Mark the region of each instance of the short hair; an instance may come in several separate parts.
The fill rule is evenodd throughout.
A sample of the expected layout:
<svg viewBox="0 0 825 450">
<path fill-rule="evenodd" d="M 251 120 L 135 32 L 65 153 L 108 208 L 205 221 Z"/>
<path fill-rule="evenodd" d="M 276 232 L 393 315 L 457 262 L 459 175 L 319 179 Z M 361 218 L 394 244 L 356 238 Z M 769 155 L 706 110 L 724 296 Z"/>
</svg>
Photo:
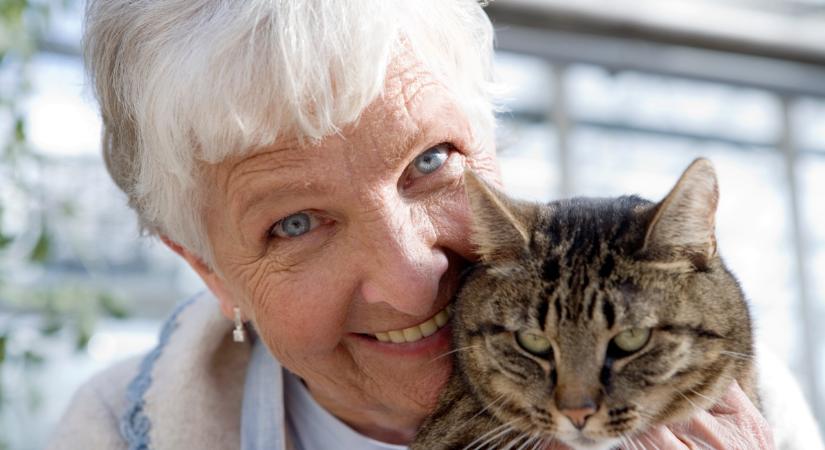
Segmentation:
<svg viewBox="0 0 825 450">
<path fill-rule="evenodd" d="M 108 171 L 137 213 L 144 233 L 165 235 L 212 265 L 213 257 L 205 231 L 199 169 L 203 163 L 218 163 L 224 158 L 274 143 L 280 135 L 318 140 L 353 122 L 381 92 L 389 63 L 402 47 L 409 48 L 423 64 L 451 90 L 470 121 L 475 141 L 492 150 L 494 120 L 492 104 L 493 70 L 493 33 L 491 24 L 476 0 L 255 0 L 233 1 L 203 0 L 91 0 L 87 3 L 84 36 L 84 60 L 100 106 L 103 125 L 102 148 Z"/>
</svg>

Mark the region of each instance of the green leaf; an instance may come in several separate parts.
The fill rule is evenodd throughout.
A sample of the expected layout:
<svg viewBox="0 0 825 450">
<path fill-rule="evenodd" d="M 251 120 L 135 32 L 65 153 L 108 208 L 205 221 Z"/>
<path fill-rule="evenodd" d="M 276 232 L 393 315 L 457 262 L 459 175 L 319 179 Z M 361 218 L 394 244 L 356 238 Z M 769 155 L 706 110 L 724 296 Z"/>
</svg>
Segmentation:
<svg viewBox="0 0 825 450">
<path fill-rule="evenodd" d="M 65 201 L 61 202 L 59 207 L 62 214 L 67 217 L 72 217 L 76 216 L 77 212 L 77 208 L 76 203 L 70 200 Z"/>
<path fill-rule="evenodd" d="M 0 250 L 1 250 L 8 246 L 14 239 L 12 236 L 3 234 L 4 233 L 0 232 Z"/>
<path fill-rule="evenodd" d="M 119 319 L 125 318 L 129 316 L 129 312 L 122 302 L 113 295 L 109 293 L 103 292 L 98 295 L 98 301 L 100 306 L 105 313 L 110 316 Z"/>
<path fill-rule="evenodd" d="M 76 325 L 76 332 L 75 349 L 79 351 L 86 348 L 92 336 L 94 327 L 94 318 L 90 316 L 85 315 L 81 316 Z"/>
<path fill-rule="evenodd" d="M 46 261 L 50 254 L 52 245 L 50 233 L 48 232 L 47 228 L 43 227 L 38 238 L 38 239 L 29 256 L 29 260 L 36 263 L 42 263 Z"/>
<path fill-rule="evenodd" d="M 5 361 L 6 355 L 6 351 L 7 335 L 3 334 L 5 335 L 0 335 L 0 364 L 1 364 Z"/>
<path fill-rule="evenodd" d="M 26 142 L 26 130 L 25 121 L 22 117 L 18 117 L 15 119 L 14 130 L 15 140 L 20 143 Z"/>
<path fill-rule="evenodd" d="M 51 336 L 57 333 L 63 328 L 64 324 L 57 316 L 51 316 L 46 319 L 46 321 L 40 329 L 41 334 L 45 336 Z"/>
<path fill-rule="evenodd" d="M 22 18 L 23 13 L 28 5 L 28 0 L 5 0 L 0 2 L 0 17 L 7 23 L 11 24 L 19 22 Z"/>
<path fill-rule="evenodd" d="M 75 343 L 75 349 L 78 351 L 86 349 L 91 338 L 91 334 L 90 330 L 85 330 L 85 329 L 78 332 L 77 337 Z"/>
<path fill-rule="evenodd" d="M 41 355 L 31 350 L 24 351 L 23 358 L 24 364 L 31 366 L 37 366 L 41 365 L 45 362 L 45 358 Z"/>
</svg>

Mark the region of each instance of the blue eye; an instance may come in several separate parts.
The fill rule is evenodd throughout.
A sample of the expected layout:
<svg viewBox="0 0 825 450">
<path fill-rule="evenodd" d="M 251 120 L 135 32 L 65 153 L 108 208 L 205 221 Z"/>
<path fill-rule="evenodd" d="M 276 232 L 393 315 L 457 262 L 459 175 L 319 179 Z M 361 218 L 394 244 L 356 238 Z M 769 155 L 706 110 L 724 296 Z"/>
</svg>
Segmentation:
<svg viewBox="0 0 825 450">
<path fill-rule="evenodd" d="M 283 238 L 292 238 L 300 236 L 312 230 L 318 224 L 318 220 L 313 216 L 305 212 L 292 214 L 282 219 L 275 224 L 272 229 L 271 234 Z"/>
<path fill-rule="evenodd" d="M 415 158 L 413 164 L 416 170 L 423 174 L 429 174 L 434 172 L 442 166 L 449 156 L 449 148 L 448 144 L 440 144 L 429 149 Z"/>
</svg>

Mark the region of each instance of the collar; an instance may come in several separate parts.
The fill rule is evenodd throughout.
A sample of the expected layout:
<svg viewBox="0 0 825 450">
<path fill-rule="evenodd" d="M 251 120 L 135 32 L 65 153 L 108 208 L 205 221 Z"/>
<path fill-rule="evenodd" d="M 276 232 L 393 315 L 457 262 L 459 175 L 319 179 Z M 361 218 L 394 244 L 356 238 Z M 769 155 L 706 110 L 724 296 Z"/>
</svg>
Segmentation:
<svg viewBox="0 0 825 450">
<path fill-rule="evenodd" d="M 251 331 L 249 335 L 254 342 L 245 381 L 242 410 L 241 427 L 241 450 L 275 449 L 282 450 L 286 448 L 285 435 L 287 429 L 285 420 L 283 382 L 284 375 L 281 367 L 271 355 L 267 349 Z"/>
<path fill-rule="evenodd" d="M 211 293 L 204 292 L 178 306 L 163 326 L 158 344 L 142 361 L 137 375 L 130 384 L 127 391 L 128 407 L 121 419 L 121 433 L 130 449 L 146 449 L 169 450 L 184 448 L 202 448 L 239 449 L 240 441 L 241 409 L 246 373 L 251 351 L 250 343 L 239 344 L 232 341 L 232 322 L 222 316 L 217 301 Z"/>
</svg>

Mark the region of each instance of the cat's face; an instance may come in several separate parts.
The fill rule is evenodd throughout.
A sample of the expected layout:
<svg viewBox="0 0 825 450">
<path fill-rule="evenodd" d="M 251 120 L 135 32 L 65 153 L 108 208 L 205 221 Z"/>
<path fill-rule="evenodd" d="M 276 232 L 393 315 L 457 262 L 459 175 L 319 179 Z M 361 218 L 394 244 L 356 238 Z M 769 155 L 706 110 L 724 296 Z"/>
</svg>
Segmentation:
<svg viewBox="0 0 825 450">
<path fill-rule="evenodd" d="M 684 225 L 685 219 L 674 220 L 663 207 L 632 197 L 610 200 L 574 200 L 542 206 L 505 205 L 525 245 L 515 252 L 511 241 L 502 238 L 503 224 L 485 219 L 494 229 L 481 225 L 479 233 L 492 232 L 492 240 L 479 239 L 488 256 L 465 283 L 456 313 L 458 360 L 478 398 L 499 421 L 525 433 L 553 436 L 576 448 L 605 449 L 652 425 L 684 420 L 694 408 L 709 408 L 740 370 L 751 353 L 749 318 L 740 290 L 715 253 L 715 242 L 665 243 L 685 236 L 666 227 Z M 712 241 L 712 231 L 698 231 Z"/>
</svg>

